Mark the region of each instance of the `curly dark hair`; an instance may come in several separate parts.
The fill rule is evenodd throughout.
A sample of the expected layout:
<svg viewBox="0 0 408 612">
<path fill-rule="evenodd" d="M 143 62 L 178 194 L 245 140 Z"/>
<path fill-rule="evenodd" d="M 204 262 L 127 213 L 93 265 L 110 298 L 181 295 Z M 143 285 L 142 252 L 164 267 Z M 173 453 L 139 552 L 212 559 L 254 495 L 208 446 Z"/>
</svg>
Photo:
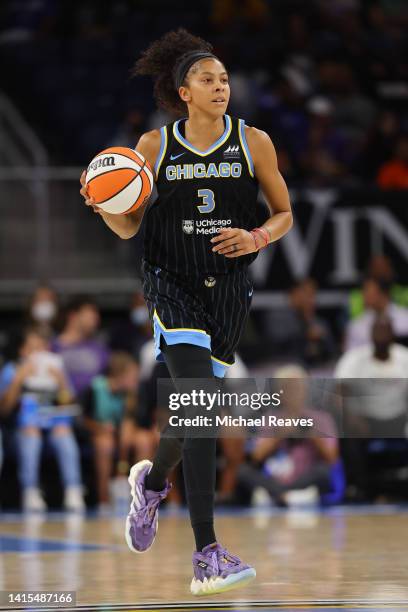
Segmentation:
<svg viewBox="0 0 408 612">
<path fill-rule="evenodd" d="M 133 75 L 147 75 L 153 77 L 154 85 L 154 96 L 158 105 L 165 110 L 178 116 L 187 115 L 187 106 L 181 99 L 175 88 L 173 78 L 173 70 L 179 58 L 189 51 L 201 51 L 212 52 L 213 48 L 211 44 L 199 37 L 195 36 L 183 28 L 168 32 L 159 39 L 153 42 L 136 62 L 132 72 Z"/>
</svg>

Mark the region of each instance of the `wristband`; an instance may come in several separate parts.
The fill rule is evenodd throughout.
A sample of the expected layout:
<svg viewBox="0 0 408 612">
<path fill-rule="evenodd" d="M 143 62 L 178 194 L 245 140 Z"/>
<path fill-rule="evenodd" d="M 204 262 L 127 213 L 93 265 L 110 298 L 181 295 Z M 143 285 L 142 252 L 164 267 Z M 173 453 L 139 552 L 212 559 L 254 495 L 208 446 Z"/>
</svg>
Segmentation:
<svg viewBox="0 0 408 612">
<path fill-rule="evenodd" d="M 266 247 L 269 243 L 269 235 L 265 228 L 261 227 L 257 228 L 254 228 L 254 231 L 259 232 L 260 232 L 263 237 L 265 241 L 265 245 Z"/>
<path fill-rule="evenodd" d="M 269 238 L 268 234 L 264 228 L 255 228 L 249 232 L 253 235 L 255 243 L 256 249 L 258 251 L 263 248 L 267 246 L 269 243 L 268 237 Z M 256 238 L 260 235 L 265 242 L 265 244 L 258 246 Z"/>
</svg>

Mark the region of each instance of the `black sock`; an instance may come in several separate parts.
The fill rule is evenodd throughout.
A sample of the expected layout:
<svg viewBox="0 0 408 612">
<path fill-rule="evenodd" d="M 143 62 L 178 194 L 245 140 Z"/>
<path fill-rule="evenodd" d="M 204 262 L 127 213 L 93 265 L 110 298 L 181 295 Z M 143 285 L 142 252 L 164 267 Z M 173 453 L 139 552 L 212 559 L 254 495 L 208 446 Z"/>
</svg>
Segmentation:
<svg viewBox="0 0 408 612">
<path fill-rule="evenodd" d="M 212 520 L 211 522 L 205 523 L 206 522 L 195 524 L 193 527 L 194 535 L 196 543 L 196 551 L 202 551 L 204 547 L 216 541 L 216 538 L 214 528 L 214 524 Z"/>
<path fill-rule="evenodd" d="M 145 480 L 145 486 L 147 490 L 160 491 L 164 488 L 168 474 L 181 460 L 182 456 L 182 442 L 179 438 L 163 437 L 160 440 L 158 449 L 155 456 L 151 470 Z"/>
<path fill-rule="evenodd" d="M 183 468 L 186 494 L 189 510 L 191 523 L 194 533 L 197 551 L 201 551 L 204 547 L 216 540 L 214 529 L 214 505 L 216 470 L 216 438 L 195 438 L 185 440 L 183 451 Z"/>
</svg>

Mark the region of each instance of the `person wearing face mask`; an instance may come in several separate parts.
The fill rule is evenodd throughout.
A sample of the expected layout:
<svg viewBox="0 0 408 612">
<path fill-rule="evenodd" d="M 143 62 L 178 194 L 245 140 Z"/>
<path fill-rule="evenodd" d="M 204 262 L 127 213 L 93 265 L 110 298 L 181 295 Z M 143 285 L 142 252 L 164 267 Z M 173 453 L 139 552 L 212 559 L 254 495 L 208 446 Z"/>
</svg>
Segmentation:
<svg viewBox="0 0 408 612">
<path fill-rule="evenodd" d="M 38 285 L 30 297 L 27 304 L 21 320 L 17 320 L 15 325 L 8 325 L 6 329 L 0 330 L 0 348 L 0 352 L 4 352 L 4 360 L 14 359 L 16 357 L 22 329 L 32 327 L 41 328 L 43 332 L 52 337 L 55 335 L 56 328 L 59 311 L 59 300 L 56 291 L 45 283 Z M 2 361 L 0 354 L 0 366 Z"/>
<path fill-rule="evenodd" d="M 118 321 L 112 332 L 110 342 L 110 347 L 112 351 L 124 351 L 133 355 L 139 362 L 141 347 L 152 338 L 152 334 L 148 310 L 141 292 L 135 292 L 132 296 L 128 318 Z"/>
<path fill-rule="evenodd" d="M 62 359 L 50 351 L 49 333 L 42 327 L 31 327 L 24 331 L 20 340 L 17 360 L 8 362 L 0 372 L 0 413 L 13 419 L 16 429 L 16 450 L 18 461 L 18 474 L 22 490 L 22 506 L 25 511 L 46 511 L 46 505 L 40 490 L 40 468 L 43 443 L 46 438 L 57 459 L 64 489 L 64 508 L 71 511 L 81 511 L 85 508 L 82 489 L 79 448 L 72 430 L 72 418 L 63 411 L 74 402 L 72 390 L 67 379 Z M 50 407 L 55 407 L 54 411 L 47 413 Z"/>
<path fill-rule="evenodd" d="M 48 326 L 50 330 L 54 330 L 55 325 L 59 310 L 58 297 L 55 291 L 49 286 L 44 284 L 37 287 L 31 297 L 27 315 L 27 325 L 41 325 Z"/>
</svg>

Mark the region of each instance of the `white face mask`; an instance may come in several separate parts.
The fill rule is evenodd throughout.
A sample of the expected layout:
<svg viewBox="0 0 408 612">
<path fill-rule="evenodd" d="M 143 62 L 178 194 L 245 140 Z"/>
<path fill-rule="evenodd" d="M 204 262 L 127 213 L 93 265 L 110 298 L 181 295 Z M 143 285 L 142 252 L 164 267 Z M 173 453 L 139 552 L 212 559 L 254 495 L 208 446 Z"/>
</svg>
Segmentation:
<svg viewBox="0 0 408 612">
<path fill-rule="evenodd" d="M 47 322 L 53 319 L 56 313 L 57 309 L 55 303 L 51 301 L 45 301 L 34 304 L 31 310 L 31 314 L 34 320 L 38 322 Z"/>
<path fill-rule="evenodd" d="M 132 322 L 136 325 L 141 325 L 147 322 L 149 318 L 149 313 L 148 309 L 144 306 L 140 306 L 133 309 L 132 310 L 130 314 Z"/>
</svg>

